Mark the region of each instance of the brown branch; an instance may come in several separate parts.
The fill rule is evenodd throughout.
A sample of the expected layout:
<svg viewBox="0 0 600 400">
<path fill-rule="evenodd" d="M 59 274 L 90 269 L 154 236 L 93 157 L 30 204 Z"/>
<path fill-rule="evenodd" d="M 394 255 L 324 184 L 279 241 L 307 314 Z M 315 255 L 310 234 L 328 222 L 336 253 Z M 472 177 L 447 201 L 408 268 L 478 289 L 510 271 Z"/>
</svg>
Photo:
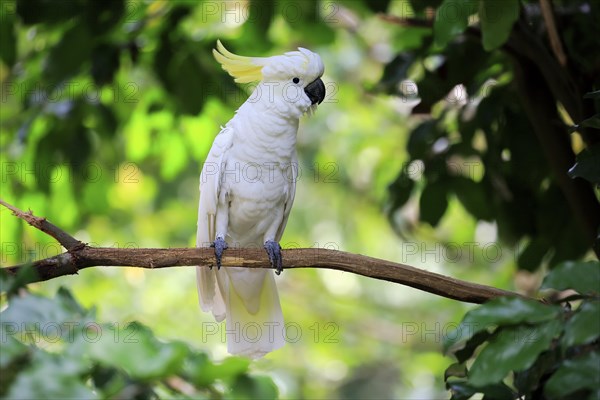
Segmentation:
<svg viewBox="0 0 600 400">
<path fill-rule="evenodd" d="M 325 268 L 349 272 L 372 278 L 396 283 L 408 286 L 451 299 L 478 304 L 499 296 L 509 295 L 518 296 L 516 293 L 488 286 L 463 281 L 398 263 L 340 251 L 319 248 L 311 249 L 287 249 L 282 251 L 284 269 L 307 268 Z M 36 261 L 29 265 L 19 265 L 2 269 L 13 276 L 24 268 L 31 267 L 36 273 L 29 279 L 28 283 L 44 281 L 66 275 L 76 274 L 82 269 L 100 266 L 127 267 L 136 267 L 152 269 L 180 266 L 196 266 L 213 267 L 215 263 L 214 250 L 210 248 L 175 248 L 171 249 L 131 248 L 127 249 L 90 247 L 83 245 L 56 256 Z M 222 263 L 224 267 L 271 268 L 266 252 L 259 248 L 240 248 L 232 247 L 225 251 Z M 58 227 L 52 233 L 62 232 Z"/>
<path fill-rule="evenodd" d="M 44 218 L 37 217 L 30 211 L 26 213 L 0 199 L 0 204 L 12 211 L 13 215 L 26 221 L 30 225 L 42 231 L 55 239 L 67 250 L 73 250 L 85 246 L 84 243 L 76 239 L 51 223 Z"/>
<path fill-rule="evenodd" d="M 545 22 L 550 43 L 552 51 L 557 59 L 561 66 L 566 66 L 567 58 L 564 52 L 560 38 L 557 31 L 553 10 L 549 0 L 540 0 L 540 6 L 543 18 Z"/>
</svg>

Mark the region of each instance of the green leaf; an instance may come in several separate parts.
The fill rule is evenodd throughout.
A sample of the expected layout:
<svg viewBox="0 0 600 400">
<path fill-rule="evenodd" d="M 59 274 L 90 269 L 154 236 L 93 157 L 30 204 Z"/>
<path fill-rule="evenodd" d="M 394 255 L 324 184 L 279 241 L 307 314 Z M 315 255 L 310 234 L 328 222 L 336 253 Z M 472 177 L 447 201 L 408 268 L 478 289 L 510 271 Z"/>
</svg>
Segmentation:
<svg viewBox="0 0 600 400">
<path fill-rule="evenodd" d="M 455 36 L 462 33 L 468 25 L 469 16 L 475 13 L 477 9 L 478 0 L 445 0 L 437 9 L 433 27 L 435 44 L 443 48 Z"/>
<path fill-rule="evenodd" d="M 420 220 L 428 223 L 433 226 L 436 226 L 448 207 L 447 192 L 447 185 L 443 182 L 438 181 L 427 184 L 421 194 L 419 202 L 420 208 Z"/>
<path fill-rule="evenodd" d="M 213 365 L 204 371 L 204 375 L 203 380 L 212 381 L 218 379 L 230 382 L 234 381 L 239 375 L 245 374 L 248 370 L 250 363 L 250 359 L 239 357 L 228 357 L 219 364 Z"/>
<path fill-rule="evenodd" d="M 14 20 L 15 22 L 15 7 L 13 3 L 3 1 L 0 5 L 0 58 L 8 67 L 12 67 L 16 60 L 16 37 Z"/>
<path fill-rule="evenodd" d="M 544 388 L 544 392 L 550 399 L 561 398 L 578 390 L 587 389 L 597 392 L 600 385 L 600 354 L 597 352 L 591 352 L 581 357 L 571 360 L 566 360 L 550 378 L 547 382 Z"/>
<path fill-rule="evenodd" d="M 59 84 L 64 80 L 75 75 L 81 70 L 83 65 L 90 57 L 93 40 L 86 26 L 82 23 L 78 23 L 65 32 L 58 44 L 53 47 L 49 52 L 44 74 L 51 85 Z"/>
<path fill-rule="evenodd" d="M 447 382 L 447 388 L 451 391 L 452 395 L 451 400 L 469 400 L 477 393 L 481 393 L 485 396 L 484 399 L 505 400 L 511 400 L 515 398 L 515 395 L 511 389 L 506 385 L 504 383 L 489 385 L 485 387 L 477 388 L 474 387 L 467 382 L 463 381 L 459 381 L 455 382 Z"/>
<path fill-rule="evenodd" d="M 395 211 L 403 206 L 408 200 L 412 192 L 414 185 L 414 181 L 410 178 L 408 168 L 410 167 L 405 163 L 397 178 L 389 185 L 388 190 L 390 198 L 390 215 L 392 215 Z"/>
<path fill-rule="evenodd" d="M 499 47 L 505 43 L 509 36 L 513 25 L 518 18 L 519 14 L 519 4 L 518 0 L 481 0 L 480 4 L 479 13 L 481 24 L 483 46 L 486 51 L 490 51 Z"/>
<path fill-rule="evenodd" d="M 535 237 L 528 243 L 523 251 L 519 255 L 517 261 L 519 268 L 525 270 L 530 271 L 534 271 L 540 266 L 543 259 L 545 255 L 549 250 L 549 246 L 545 237 Z"/>
<path fill-rule="evenodd" d="M 168 343 L 159 342 L 154 336 L 150 329 L 139 323 L 130 323 L 125 329 L 112 326 L 102 326 L 98 333 L 94 334 L 93 339 L 86 341 L 87 347 L 86 353 L 91 358 L 98 361 L 107 366 L 120 366 L 132 376 L 142 379 L 149 379 L 168 376 L 177 372 L 181 369 L 183 361 L 188 350 L 184 344 L 176 342 Z M 91 335 L 81 334 L 80 337 L 85 338 Z"/>
<path fill-rule="evenodd" d="M 547 305 L 536 301 L 518 297 L 498 297 L 468 312 L 463 319 L 457 329 L 444 337 L 444 350 L 447 352 L 450 347 L 459 344 L 468 340 L 478 333 L 491 327 L 519 324 L 523 323 L 534 324 L 554 319 L 560 315 L 561 309 L 559 306 Z"/>
<path fill-rule="evenodd" d="M 25 287 L 29 283 L 36 280 L 38 277 L 37 271 L 33 268 L 31 264 L 22 266 L 15 275 L 11 275 L 5 271 L 0 271 L 0 293 L 6 293 L 10 297 L 17 293 L 19 289 Z"/>
<path fill-rule="evenodd" d="M 434 142 L 441 136 L 441 132 L 437 128 L 437 121 L 433 120 L 429 120 L 422 123 L 411 132 L 407 145 L 407 149 L 412 159 L 421 159 L 428 156 L 429 153 Z"/>
<path fill-rule="evenodd" d="M 444 373 L 444 381 L 448 381 L 448 378 L 453 377 L 463 378 L 467 377 L 467 372 L 466 365 L 463 363 L 458 362 L 460 363 L 455 363 L 451 364 L 448 368 L 447 367 Z"/>
<path fill-rule="evenodd" d="M 587 98 L 594 99 L 600 99 L 600 90 L 596 90 L 596 91 L 589 92 L 584 95 L 583 97 L 587 99 Z"/>
<path fill-rule="evenodd" d="M 558 265 L 553 269 L 549 273 L 544 279 L 541 289 L 545 289 L 552 288 L 556 290 L 561 290 L 572 289 L 581 294 L 589 294 L 600 293 L 600 263 L 596 261 L 583 262 L 567 261 Z"/>
<path fill-rule="evenodd" d="M 56 325 L 71 324 L 75 321 L 90 321 L 88 317 L 89 313 L 81 308 L 65 291 L 59 291 L 54 300 L 34 294 L 29 294 L 23 297 L 16 297 L 12 298 L 7 309 L 0 313 L 1 323 L 13 326 L 20 332 L 24 330 L 33 331 L 44 331 L 48 329 L 55 329 L 65 335 L 69 334 L 69 329 L 57 329 Z"/>
<path fill-rule="evenodd" d="M 541 381 L 545 380 L 545 376 L 550 374 L 555 370 L 558 357 L 558 351 L 548 351 L 542 352 L 533 365 L 529 368 L 523 371 L 515 371 L 513 383 L 514 385 L 520 393 L 530 393 L 538 389 Z"/>
<path fill-rule="evenodd" d="M 458 362 L 463 363 L 466 361 L 474 354 L 475 350 L 491 336 L 491 333 L 486 330 L 482 330 L 475 334 L 465 343 L 464 347 L 454 353 L 455 357 L 457 358 Z"/>
<path fill-rule="evenodd" d="M 571 178 L 579 177 L 588 180 L 588 181 L 596 184 L 600 184 L 600 144 L 597 144 L 580 152 L 577 156 L 575 164 L 569 169 L 568 173 Z"/>
<path fill-rule="evenodd" d="M 466 177 L 460 176 L 452 179 L 451 186 L 460 202 L 468 212 L 478 219 L 487 220 L 492 220 L 492 210 L 489 199 L 488 199 L 482 183 L 476 182 Z"/>
<path fill-rule="evenodd" d="M 564 334 L 560 341 L 565 348 L 575 345 L 579 345 L 589 343 L 593 341 L 600 336 L 600 301 L 586 301 L 580 306 L 572 317 L 568 321 L 564 329 Z"/>
<path fill-rule="evenodd" d="M 600 129 L 600 113 L 593 116 L 582 121 L 579 125 L 585 127 L 589 127 L 597 129 Z"/>
<path fill-rule="evenodd" d="M 99 397 L 81 381 L 80 375 L 90 368 L 85 357 L 63 357 L 38 350 L 28 368 L 18 375 L 9 389 L 7 398 L 19 399 L 94 399 Z"/>
<path fill-rule="evenodd" d="M 534 326 L 520 325 L 500 328 L 494 335 L 487 345 L 477 357 L 469 372 L 469 383 L 477 387 L 484 386 L 502 381 L 510 371 L 522 371 L 532 366 L 537 359 L 538 355 L 549 348 L 553 338 L 560 332 L 561 324 L 560 320 L 552 320 Z"/>
<path fill-rule="evenodd" d="M 231 398 L 240 399 L 276 399 L 278 396 L 278 389 L 270 378 L 262 376 L 255 377 L 251 377 L 245 374 L 239 375 L 232 385 L 230 394 Z"/>
</svg>

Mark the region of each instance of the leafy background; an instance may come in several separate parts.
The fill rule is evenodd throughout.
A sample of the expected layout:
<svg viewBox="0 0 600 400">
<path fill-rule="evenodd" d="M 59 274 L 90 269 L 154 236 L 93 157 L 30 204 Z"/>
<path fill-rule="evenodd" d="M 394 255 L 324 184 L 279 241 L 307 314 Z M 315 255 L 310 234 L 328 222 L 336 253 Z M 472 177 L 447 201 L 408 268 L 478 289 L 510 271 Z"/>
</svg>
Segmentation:
<svg viewBox="0 0 600 400">
<path fill-rule="evenodd" d="M 0 43 L 2 198 L 21 208 L 30 209 L 92 245 L 120 247 L 178 247 L 194 245 L 199 170 L 217 132 L 249 94 L 250 86 L 236 86 L 212 58 L 211 50 L 219 38 L 234 52 L 249 55 L 278 54 L 302 45 L 319 53 L 325 61 L 328 95 L 315 116 L 302 121 L 297 143 L 302 170 L 296 200 L 282 243 L 283 247 L 327 247 L 394 260 L 467 280 L 536 295 L 545 276 L 545 288 L 577 291 L 554 295 L 548 304 L 506 298 L 477 308 L 396 285 L 332 271 L 313 270 L 286 272 L 278 279 L 284 313 L 290 326 L 287 346 L 257 362 L 227 356 L 221 334 L 225 330 L 198 309 L 193 269 L 154 270 L 95 268 L 74 276 L 20 288 L 21 277 L 2 277 L 0 395 L 11 398 L 197 397 L 290 398 L 469 398 L 474 392 L 491 399 L 530 396 L 597 398 L 599 391 L 598 320 L 599 264 L 578 261 L 594 258 L 600 213 L 598 204 L 599 104 L 598 2 L 580 0 L 551 2 L 567 62 L 563 67 L 552 51 L 538 1 L 503 0 L 204 2 L 198 1 L 1 1 Z M 58 254 L 62 250 L 53 241 L 1 210 L 2 266 Z M 551 302 L 575 292 L 569 307 Z"/>
</svg>

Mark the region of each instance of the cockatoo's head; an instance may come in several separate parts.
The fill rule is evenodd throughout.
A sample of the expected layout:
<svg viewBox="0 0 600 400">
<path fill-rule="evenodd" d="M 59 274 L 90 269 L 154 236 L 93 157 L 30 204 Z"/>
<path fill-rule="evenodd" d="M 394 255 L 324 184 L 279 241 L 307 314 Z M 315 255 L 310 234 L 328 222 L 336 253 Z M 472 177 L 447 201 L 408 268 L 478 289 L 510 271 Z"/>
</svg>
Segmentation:
<svg viewBox="0 0 600 400">
<path fill-rule="evenodd" d="M 239 83 L 247 83 L 259 81 L 274 92 L 276 99 L 270 99 L 280 103 L 284 102 L 303 113 L 312 111 L 324 100 L 326 92 L 324 82 L 320 79 L 324 72 L 324 65 L 319 55 L 307 49 L 300 48 L 296 51 L 288 52 L 282 55 L 267 57 L 246 57 L 237 55 L 230 52 L 223 46 L 221 42 L 217 40 L 217 48 L 213 50 L 214 56 L 226 71 Z M 269 96 L 263 96 L 265 100 L 269 100 Z"/>
</svg>

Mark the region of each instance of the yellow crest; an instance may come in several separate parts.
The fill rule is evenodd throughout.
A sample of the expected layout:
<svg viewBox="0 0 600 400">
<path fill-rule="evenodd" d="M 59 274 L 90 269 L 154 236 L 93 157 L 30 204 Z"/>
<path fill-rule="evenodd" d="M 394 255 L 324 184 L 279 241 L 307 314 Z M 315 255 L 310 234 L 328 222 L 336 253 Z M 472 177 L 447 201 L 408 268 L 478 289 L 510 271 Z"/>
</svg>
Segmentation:
<svg viewBox="0 0 600 400">
<path fill-rule="evenodd" d="M 216 49 L 213 49 L 213 54 L 216 60 L 221 64 L 222 68 L 235 78 L 235 82 L 242 83 L 248 83 L 262 80 L 262 69 L 264 65 L 259 57 L 246 57 L 237 55 L 232 53 L 225 48 L 218 39 Z"/>
</svg>

